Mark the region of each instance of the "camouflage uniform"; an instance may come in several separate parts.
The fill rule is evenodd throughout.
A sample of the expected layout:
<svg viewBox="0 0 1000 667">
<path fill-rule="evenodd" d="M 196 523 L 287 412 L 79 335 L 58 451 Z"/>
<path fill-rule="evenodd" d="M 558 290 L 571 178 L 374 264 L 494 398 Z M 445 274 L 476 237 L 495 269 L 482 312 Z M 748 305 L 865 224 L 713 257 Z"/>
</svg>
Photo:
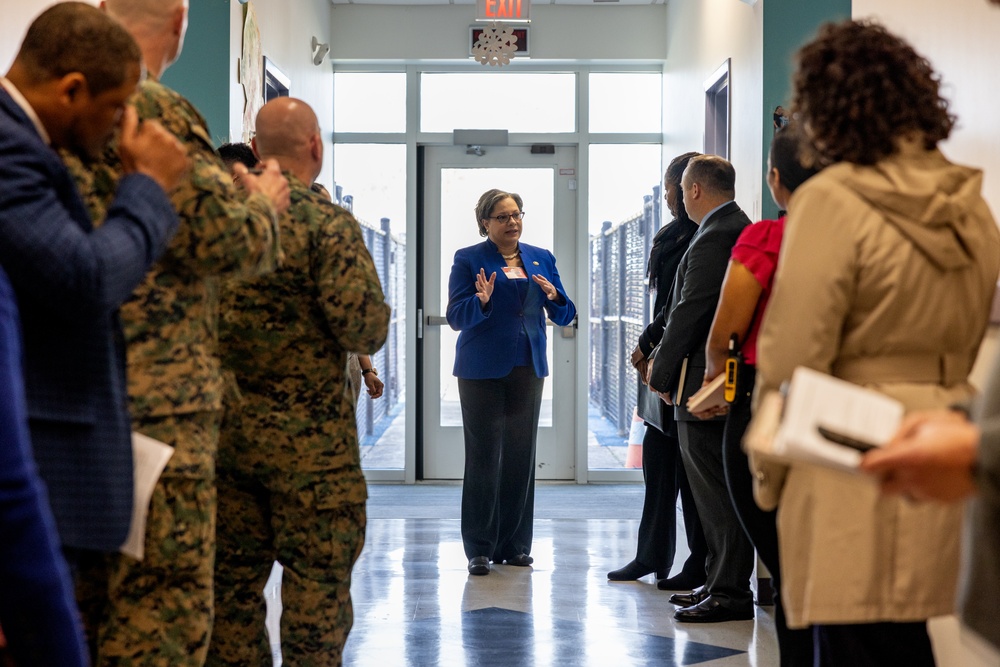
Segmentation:
<svg viewBox="0 0 1000 667">
<path fill-rule="evenodd" d="M 220 347 L 225 368 L 234 372 L 240 389 L 225 414 L 219 449 L 219 547 L 216 571 L 216 625 L 208 665 L 267 665 L 271 660 L 265 636 L 262 591 L 274 559 L 284 564 L 281 638 L 286 665 L 338 665 L 353 618 L 350 596 L 350 574 L 363 545 L 367 491 L 361 468 L 352 395 L 345 391 L 347 350 L 377 351 L 386 339 L 390 312 L 358 224 L 347 211 L 334 205 L 289 174 L 292 206 L 282 219 L 280 231 L 285 258 L 278 272 L 247 282 L 224 283 Z"/>
<path fill-rule="evenodd" d="M 248 195 L 233 185 L 231 176 L 215 153 L 203 118 L 187 100 L 154 80 L 145 81 L 133 99 L 141 119 L 156 118 L 187 147 L 193 170 L 171 196 L 182 223 L 167 251 L 121 310 L 126 336 L 128 383 L 134 429 L 173 446 L 175 451 L 156 487 L 147 522 L 145 558 L 141 563 L 121 556 L 112 556 L 105 572 L 81 572 L 81 604 L 88 619 L 98 619 L 89 629 L 97 644 L 97 665 L 204 665 L 212 627 L 216 505 L 215 462 L 221 418 L 223 384 L 218 355 L 218 275 L 252 276 L 275 269 L 279 256 L 277 219 L 269 199 L 263 194 Z M 79 161 L 66 157 L 95 220 L 101 220 L 121 167 L 110 152 L 105 163 L 85 171 Z"/>
</svg>

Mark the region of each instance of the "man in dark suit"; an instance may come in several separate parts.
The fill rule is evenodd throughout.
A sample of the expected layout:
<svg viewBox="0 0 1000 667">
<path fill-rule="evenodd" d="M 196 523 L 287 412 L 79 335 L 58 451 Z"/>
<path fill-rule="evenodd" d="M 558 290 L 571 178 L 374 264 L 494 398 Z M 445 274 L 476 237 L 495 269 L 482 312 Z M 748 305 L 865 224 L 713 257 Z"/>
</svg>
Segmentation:
<svg viewBox="0 0 1000 667">
<path fill-rule="evenodd" d="M 124 105 L 141 77 L 141 54 L 134 41 L 122 27 L 95 7 L 82 3 L 61 3 L 45 11 L 32 23 L 9 73 L 0 82 L 0 263 L 9 275 L 21 310 L 24 346 L 24 372 L 31 440 L 42 477 L 47 485 L 62 545 L 72 557 L 78 549 L 113 551 L 124 541 L 130 524 L 133 480 L 129 421 L 118 310 L 164 248 L 179 224 L 167 195 L 188 167 L 183 148 L 155 122 L 138 127 L 135 112 Z M 120 153 L 129 171 L 103 224 L 95 230 L 69 173 L 55 152 L 58 147 L 94 155 L 103 149 L 117 125 L 121 125 Z"/>
<path fill-rule="evenodd" d="M 750 220 L 735 202 L 735 171 L 729 162 L 717 156 L 703 155 L 691 160 L 682 177 L 683 202 L 690 218 L 700 226 L 678 268 L 670 301 L 665 308 L 665 328 L 650 368 L 649 386 L 674 404 L 682 457 L 708 545 L 706 586 L 689 593 L 672 595 L 670 601 L 683 607 L 675 612 L 675 619 L 684 622 L 716 622 L 753 619 L 753 600 L 749 582 L 753 567 L 753 549 L 741 527 L 725 483 L 722 453 L 724 422 L 718 419 L 700 421 L 683 407 L 687 399 L 701 387 L 705 370 L 705 347 L 733 245 Z"/>
</svg>

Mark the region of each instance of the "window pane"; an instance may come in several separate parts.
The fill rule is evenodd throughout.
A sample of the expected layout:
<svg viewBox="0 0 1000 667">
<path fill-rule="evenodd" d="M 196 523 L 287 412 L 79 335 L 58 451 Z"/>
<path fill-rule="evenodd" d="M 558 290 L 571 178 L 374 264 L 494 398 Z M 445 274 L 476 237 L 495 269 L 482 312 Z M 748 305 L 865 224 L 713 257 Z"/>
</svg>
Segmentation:
<svg viewBox="0 0 1000 667">
<path fill-rule="evenodd" d="M 641 456 L 634 446 L 641 443 L 641 422 L 635 423 L 633 417 L 637 394 L 637 377 L 629 359 L 640 334 L 650 319 L 650 299 L 644 282 L 646 262 L 652 237 L 660 225 L 661 150 L 659 145 L 592 145 L 590 151 L 589 209 L 590 300 L 590 353 L 588 423 L 589 430 L 588 465 L 590 469 L 637 467 L 641 464 Z"/>
<path fill-rule="evenodd" d="M 385 385 L 383 396 L 373 401 L 362 388 L 356 411 L 359 442 L 363 469 L 403 469 L 405 462 L 404 440 L 406 412 L 405 394 L 406 278 L 407 249 L 405 231 L 406 145 L 336 144 L 334 155 L 334 170 L 339 200 L 351 209 L 361 223 L 364 239 L 377 269 L 384 293 L 392 311 L 388 337 L 382 349 L 372 356 L 372 361 Z"/>
<path fill-rule="evenodd" d="M 511 132 L 572 132 L 576 130 L 575 97 L 575 73 L 508 73 L 485 72 L 481 73 L 425 73 L 421 75 L 421 132 L 450 132 L 456 129 L 505 129 Z"/>
<path fill-rule="evenodd" d="M 334 74 L 334 132 L 406 132 L 406 78 L 404 73 L 355 73 L 339 72 Z"/>
<path fill-rule="evenodd" d="M 626 132 L 661 132 L 662 74 L 654 72 L 644 73 L 591 73 L 589 81 L 589 113 L 590 131 L 597 133 Z"/>
</svg>

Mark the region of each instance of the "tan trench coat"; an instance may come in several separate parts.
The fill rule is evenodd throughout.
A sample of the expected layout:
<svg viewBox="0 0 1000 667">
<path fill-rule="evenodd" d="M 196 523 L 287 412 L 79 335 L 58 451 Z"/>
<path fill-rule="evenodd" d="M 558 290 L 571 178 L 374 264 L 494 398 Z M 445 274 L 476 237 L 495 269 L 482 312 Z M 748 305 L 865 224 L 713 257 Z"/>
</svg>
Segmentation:
<svg viewBox="0 0 1000 667">
<path fill-rule="evenodd" d="M 796 190 L 791 202 L 773 295 L 764 318 L 758 348 L 758 394 L 777 389 L 800 364 L 891 394 L 911 409 L 940 408 L 968 398 L 974 392 L 967 380 L 985 330 L 1000 263 L 1000 234 L 981 194 L 981 172 L 949 163 L 939 151 L 906 146 L 898 155 L 869 167 L 841 163 L 828 168 Z M 784 602 L 790 628 L 816 624 L 919 620 L 954 612 L 962 508 L 882 497 L 872 479 L 808 465 L 783 466 L 753 459 L 758 504 L 768 509 L 777 505 Z"/>
</svg>

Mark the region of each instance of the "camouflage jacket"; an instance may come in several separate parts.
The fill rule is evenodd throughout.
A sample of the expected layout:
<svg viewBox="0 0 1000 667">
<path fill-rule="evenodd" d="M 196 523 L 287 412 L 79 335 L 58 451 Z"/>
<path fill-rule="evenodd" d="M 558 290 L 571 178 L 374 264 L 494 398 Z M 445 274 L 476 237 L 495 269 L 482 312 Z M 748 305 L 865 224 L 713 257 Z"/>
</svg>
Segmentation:
<svg viewBox="0 0 1000 667">
<path fill-rule="evenodd" d="M 180 226 L 167 251 L 121 310 L 126 337 L 129 391 L 132 415 L 135 419 L 222 409 L 222 383 L 217 347 L 218 276 L 230 275 L 250 276 L 273 270 L 280 256 L 277 221 L 273 207 L 263 194 L 250 195 L 233 184 L 230 173 L 215 153 L 204 119 L 185 98 L 154 80 L 143 81 L 132 100 L 141 119 L 157 119 L 187 147 L 193 169 L 170 197 L 181 218 Z M 108 150 L 102 164 L 86 164 L 64 152 L 63 157 L 75 178 L 96 224 L 100 224 L 122 171 L 116 152 Z"/>
<path fill-rule="evenodd" d="M 238 386 L 237 406 L 228 405 L 220 443 L 219 466 L 309 472 L 360 465 L 354 408 L 350 392 L 345 390 L 347 352 L 376 353 L 387 337 L 390 313 L 371 257 L 365 245 L 360 226 L 350 213 L 328 201 L 295 177 L 286 173 L 291 187 L 291 207 L 279 222 L 284 258 L 278 271 L 248 281 L 230 280 L 222 284 L 220 342 L 224 367 L 235 375 Z"/>
</svg>

